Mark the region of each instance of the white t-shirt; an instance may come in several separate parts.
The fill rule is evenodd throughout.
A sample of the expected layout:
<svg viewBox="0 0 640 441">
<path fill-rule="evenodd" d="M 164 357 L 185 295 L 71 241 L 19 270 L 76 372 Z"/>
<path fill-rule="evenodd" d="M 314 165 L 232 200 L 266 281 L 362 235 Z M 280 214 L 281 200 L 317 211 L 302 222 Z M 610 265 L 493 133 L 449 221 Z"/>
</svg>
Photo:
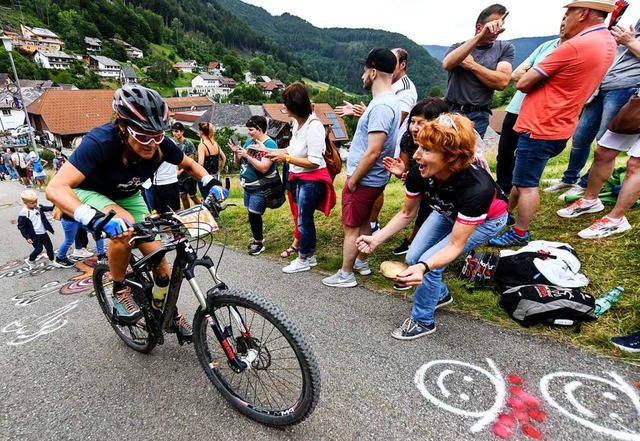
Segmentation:
<svg viewBox="0 0 640 441">
<path fill-rule="evenodd" d="M 326 164 L 324 160 L 323 154 L 325 150 L 325 130 L 324 126 L 318 118 L 312 114 L 302 126 L 298 127 L 297 120 L 293 120 L 292 136 L 287 151 L 291 157 L 307 158 L 311 163 L 319 165 L 317 169 L 326 168 Z M 290 172 L 297 173 L 312 172 L 316 169 L 304 168 L 290 163 Z"/>
<path fill-rule="evenodd" d="M 417 91 L 414 84 L 406 74 L 391 85 L 400 103 L 400 111 L 408 113 L 403 122 L 396 139 L 396 148 L 394 157 L 398 158 L 400 151 L 400 143 L 402 136 L 406 130 L 406 125 L 408 116 L 417 101 Z"/>
<path fill-rule="evenodd" d="M 177 173 L 177 166 L 165 161 L 160 166 L 152 179 L 152 183 L 155 185 L 165 185 L 174 183 L 178 182 Z"/>
<path fill-rule="evenodd" d="M 30 210 L 25 207 L 23 207 L 21 215 L 26 216 L 32 224 L 34 230 L 36 234 L 42 234 L 46 233 L 46 230 L 41 219 L 41 215 L 38 208 Z"/>
</svg>

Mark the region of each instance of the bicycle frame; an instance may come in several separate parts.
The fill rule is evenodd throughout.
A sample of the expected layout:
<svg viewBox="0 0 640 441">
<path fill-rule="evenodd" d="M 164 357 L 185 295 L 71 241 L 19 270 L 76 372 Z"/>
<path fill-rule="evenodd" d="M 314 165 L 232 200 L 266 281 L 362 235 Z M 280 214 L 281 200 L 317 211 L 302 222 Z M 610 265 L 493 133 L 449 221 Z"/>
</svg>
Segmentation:
<svg viewBox="0 0 640 441">
<path fill-rule="evenodd" d="M 186 278 L 202 309 L 208 311 L 209 323 L 216 337 L 223 348 L 230 365 L 236 372 L 240 372 L 250 366 L 253 359 L 247 356 L 247 360 L 239 359 L 229 340 L 232 337 L 228 331 L 222 329 L 215 315 L 213 306 L 209 300 L 220 290 L 224 290 L 228 288 L 218 277 L 215 265 L 210 257 L 198 258 L 197 254 L 186 237 L 182 237 L 176 243 L 162 247 L 140 259 L 132 255 L 131 266 L 138 276 L 152 272 L 162 260 L 167 252 L 175 249 L 176 254 L 169 285 L 163 309 L 157 319 L 161 326 L 153 326 L 160 344 L 164 342 L 163 331 L 169 330 L 172 324 L 175 310 L 183 280 Z M 195 278 L 195 269 L 198 265 L 206 268 L 215 283 L 205 296 Z M 232 307 L 231 314 L 243 337 L 250 338 L 251 334 L 236 308 Z M 125 282 L 143 290 L 148 294 L 154 285 L 151 281 L 144 277 L 145 281 L 135 282 L 129 279 Z"/>
</svg>

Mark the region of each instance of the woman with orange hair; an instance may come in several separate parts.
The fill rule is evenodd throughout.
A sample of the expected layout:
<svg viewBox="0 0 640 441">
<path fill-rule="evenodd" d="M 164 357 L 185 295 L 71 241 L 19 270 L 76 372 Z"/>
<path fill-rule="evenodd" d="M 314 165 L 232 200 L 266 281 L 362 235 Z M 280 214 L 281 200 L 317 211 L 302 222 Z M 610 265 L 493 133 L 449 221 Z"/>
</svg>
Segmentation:
<svg viewBox="0 0 640 441">
<path fill-rule="evenodd" d="M 359 236 L 356 241 L 359 250 L 366 253 L 372 253 L 376 247 L 411 223 L 415 217 L 422 198 L 427 198 L 433 211 L 420 228 L 407 253 L 406 260 L 409 267 L 398 275 L 396 284 L 398 288 L 416 286 L 412 314 L 401 326 L 391 333 L 394 338 L 404 340 L 413 339 L 435 332 L 434 314 L 436 309 L 452 302 L 452 297 L 442 279 L 442 273 L 449 264 L 459 256 L 481 245 L 499 233 L 506 223 L 507 215 L 507 199 L 488 172 L 474 164 L 476 140 L 472 122 L 464 116 L 453 114 L 444 114 L 434 120 L 425 122 L 417 135 L 418 147 L 413 157 L 417 163 L 409 172 L 406 181 L 406 195 L 402 209 L 387 225 L 373 236 Z"/>
</svg>

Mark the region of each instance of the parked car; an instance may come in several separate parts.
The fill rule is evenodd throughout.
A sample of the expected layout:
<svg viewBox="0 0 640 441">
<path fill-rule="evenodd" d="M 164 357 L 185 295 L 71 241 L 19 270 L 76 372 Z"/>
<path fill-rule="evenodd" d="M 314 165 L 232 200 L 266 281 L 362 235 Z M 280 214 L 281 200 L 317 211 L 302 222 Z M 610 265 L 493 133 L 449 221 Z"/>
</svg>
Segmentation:
<svg viewBox="0 0 640 441">
<path fill-rule="evenodd" d="M 29 134 L 29 127 L 25 125 L 23 125 L 11 130 L 10 132 L 11 134 L 14 138 L 26 136 Z"/>
</svg>

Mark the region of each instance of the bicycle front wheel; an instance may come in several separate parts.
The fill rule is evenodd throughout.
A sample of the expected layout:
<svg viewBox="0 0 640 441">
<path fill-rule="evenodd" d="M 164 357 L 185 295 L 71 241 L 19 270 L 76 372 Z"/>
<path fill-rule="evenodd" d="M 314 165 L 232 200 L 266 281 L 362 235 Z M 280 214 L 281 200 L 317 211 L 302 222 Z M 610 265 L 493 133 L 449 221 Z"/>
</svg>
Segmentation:
<svg viewBox="0 0 640 441">
<path fill-rule="evenodd" d="M 299 423 L 309 416 L 318 402 L 320 393 L 320 378 L 318 366 L 310 347 L 299 330 L 283 312 L 269 301 L 252 293 L 236 290 L 225 290 L 216 295 L 213 301 L 213 312 L 238 358 L 249 366 L 240 373 L 230 365 L 221 344 L 216 337 L 210 324 L 212 320 L 208 312 L 199 308 L 195 315 L 193 342 L 198 357 L 209 379 L 228 401 L 239 411 L 250 418 L 270 426 L 286 426 Z M 240 326 L 244 326 L 247 332 L 242 332 Z"/>
<path fill-rule="evenodd" d="M 98 264 L 95 268 L 93 274 L 93 283 L 97 299 L 103 313 L 110 324 L 118 336 L 131 348 L 142 353 L 150 353 L 157 344 L 157 340 L 151 331 L 144 317 L 139 320 L 134 324 L 128 325 L 116 323 L 113 319 L 113 283 L 110 274 L 108 265 L 102 264 Z"/>
</svg>

